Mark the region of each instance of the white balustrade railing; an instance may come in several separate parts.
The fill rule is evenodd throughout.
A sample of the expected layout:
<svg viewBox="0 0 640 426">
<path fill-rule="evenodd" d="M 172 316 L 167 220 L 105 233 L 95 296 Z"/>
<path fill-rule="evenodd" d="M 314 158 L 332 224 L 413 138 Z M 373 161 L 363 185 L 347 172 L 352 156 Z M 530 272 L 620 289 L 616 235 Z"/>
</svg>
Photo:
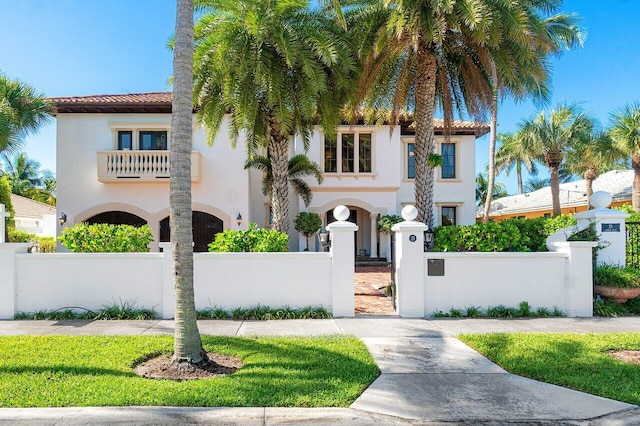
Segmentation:
<svg viewBox="0 0 640 426">
<path fill-rule="evenodd" d="M 170 176 L 170 151 L 126 151 L 98 151 L 98 180 L 102 182 L 129 181 L 160 181 L 167 180 Z M 200 180 L 200 152 L 193 151 L 191 155 L 192 171 L 192 181 L 197 182 Z"/>
</svg>

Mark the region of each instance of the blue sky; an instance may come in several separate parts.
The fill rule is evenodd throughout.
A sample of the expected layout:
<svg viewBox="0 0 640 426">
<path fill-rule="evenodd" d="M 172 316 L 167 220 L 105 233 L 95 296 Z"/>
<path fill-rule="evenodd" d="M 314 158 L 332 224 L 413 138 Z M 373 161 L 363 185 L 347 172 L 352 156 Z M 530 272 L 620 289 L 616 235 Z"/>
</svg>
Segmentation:
<svg viewBox="0 0 640 426">
<path fill-rule="evenodd" d="M 133 93 L 168 90 L 167 81 L 172 72 L 172 58 L 166 43 L 174 28 L 175 0 L 0 0 L 3 21 L 0 27 L 0 72 L 28 83 L 49 96 L 74 96 L 121 93 Z M 640 18 L 640 2 L 636 0 L 565 0 L 562 10 L 579 13 L 588 34 L 584 48 L 565 53 L 561 59 L 554 61 L 552 108 L 562 102 L 579 102 L 606 126 L 611 110 L 640 99 L 640 33 L 637 29 Z M 55 122 L 27 140 L 27 153 L 44 167 L 55 171 Z M 530 117 L 539 110 L 529 102 L 517 104 L 507 101 L 501 105 L 499 113 L 499 132 L 512 132 L 523 117 Z M 476 170 L 484 170 L 488 161 L 488 137 L 477 142 Z M 511 194 L 515 192 L 515 177 L 498 176 L 498 181 L 505 183 Z"/>
</svg>

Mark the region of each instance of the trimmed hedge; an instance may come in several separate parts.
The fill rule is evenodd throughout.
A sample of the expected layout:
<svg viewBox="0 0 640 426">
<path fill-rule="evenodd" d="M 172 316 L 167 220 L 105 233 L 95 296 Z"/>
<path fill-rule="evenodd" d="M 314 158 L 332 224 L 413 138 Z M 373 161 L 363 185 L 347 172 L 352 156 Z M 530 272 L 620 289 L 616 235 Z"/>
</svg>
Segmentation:
<svg viewBox="0 0 640 426">
<path fill-rule="evenodd" d="M 140 227 L 136 227 L 129 225 L 94 224 L 78 223 L 72 227 L 64 229 L 61 235 L 58 237 L 62 244 L 74 253 L 126 252 L 149 252 L 148 244 L 153 241 L 152 232 L 148 225 L 144 225 Z"/>
<path fill-rule="evenodd" d="M 257 223 L 249 223 L 249 230 L 227 230 L 217 234 L 214 241 L 208 245 L 210 252 L 288 252 L 288 234 L 276 230 L 257 228 Z"/>
</svg>

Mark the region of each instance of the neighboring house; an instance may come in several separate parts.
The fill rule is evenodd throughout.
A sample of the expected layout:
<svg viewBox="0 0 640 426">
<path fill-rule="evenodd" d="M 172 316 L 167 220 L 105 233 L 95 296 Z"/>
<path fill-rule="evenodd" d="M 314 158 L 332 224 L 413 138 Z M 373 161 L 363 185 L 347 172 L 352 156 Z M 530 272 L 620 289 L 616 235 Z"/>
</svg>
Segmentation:
<svg viewBox="0 0 640 426">
<path fill-rule="evenodd" d="M 57 224 L 56 213 L 56 207 L 14 194 L 11 194 L 11 201 L 14 212 L 15 229 L 39 236 L 47 236 L 56 237 L 56 228 Z"/>
<path fill-rule="evenodd" d="M 146 93 L 140 94 L 55 98 L 57 126 L 57 209 L 67 215 L 67 227 L 79 222 L 149 224 L 155 240 L 151 250 L 157 250 L 157 241 L 169 241 L 169 152 L 171 109 L 171 93 Z M 382 215 L 399 213 L 403 206 L 414 202 L 413 130 L 410 121 L 398 126 L 341 126 L 335 140 L 327 140 L 320 131 L 314 133 L 307 156 L 322 167 L 325 181 L 321 186 L 309 179 L 314 195 L 312 203 L 307 210 L 321 215 L 326 225 L 332 221 L 332 209 L 341 204 L 347 205 L 352 213 L 351 219 L 360 227 L 355 237 L 357 254 L 378 257 L 377 219 Z M 216 233 L 226 229 L 245 228 L 250 221 L 262 227 L 269 227 L 270 213 L 269 199 L 261 193 L 262 173 L 244 169 L 246 147 L 241 134 L 235 150 L 224 130 L 218 134 L 212 146 L 207 146 L 205 130 L 194 121 L 192 185 L 195 251 L 204 251 Z M 488 132 L 488 126 L 456 121 L 449 142 L 445 143 L 443 137 L 438 137 L 438 152 L 443 154 L 445 164 L 435 172 L 434 209 L 437 223 L 469 224 L 475 222 L 475 139 Z M 291 250 L 304 249 L 304 237 L 298 236 L 293 224 L 296 214 L 304 209 L 303 202 L 290 190 Z M 304 152 L 300 138 L 294 137 L 290 154 Z M 442 120 L 436 120 L 436 133 L 442 135 Z"/>
<path fill-rule="evenodd" d="M 529 218 L 552 215 L 552 202 L 550 186 L 539 190 L 523 194 L 504 197 L 494 200 L 491 204 L 490 219 L 497 221 L 515 218 Z M 613 200 L 611 206 L 615 207 L 624 204 L 630 204 L 634 174 L 633 170 L 615 170 L 601 174 L 593 183 L 593 191 L 606 191 L 611 194 Z M 581 180 L 560 184 L 560 206 L 563 214 L 572 214 L 587 210 L 587 201 L 585 180 Z M 477 219 L 481 220 L 483 213 L 483 205 L 476 212 Z"/>
</svg>

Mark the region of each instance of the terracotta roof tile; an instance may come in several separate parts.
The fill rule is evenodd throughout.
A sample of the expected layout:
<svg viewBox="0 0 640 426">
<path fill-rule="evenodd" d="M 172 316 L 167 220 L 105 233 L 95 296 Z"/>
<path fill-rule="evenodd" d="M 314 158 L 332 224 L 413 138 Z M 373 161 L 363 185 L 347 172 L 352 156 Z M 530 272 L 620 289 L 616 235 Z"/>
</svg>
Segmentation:
<svg viewBox="0 0 640 426">
<path fill-rule="evenodd" d="M 58 105 L 63 104 L 118 104 L 125 103 L 129 104 L 142 103 L 146 104 L 151 103 L 157 103 L 162 104 L 171 103 L 172 99 L 172 92 L 151 92 L 149 93 L 127 94 L 95 95 L 72 97 L 61 97 L 51 98 L 51 101 Z"/>
</svg>

